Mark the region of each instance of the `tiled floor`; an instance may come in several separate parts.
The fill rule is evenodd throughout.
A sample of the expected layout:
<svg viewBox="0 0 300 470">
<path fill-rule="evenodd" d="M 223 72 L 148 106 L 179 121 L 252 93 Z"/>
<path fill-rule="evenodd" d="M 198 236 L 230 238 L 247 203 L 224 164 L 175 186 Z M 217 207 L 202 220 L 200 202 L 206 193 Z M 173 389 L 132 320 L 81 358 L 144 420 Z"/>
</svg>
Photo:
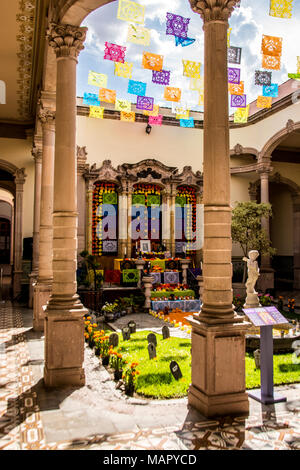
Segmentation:
<svg viewBox="0 0 300 470">
<path fill-rule="evenodd" d="M 74 388 L 46 391 L 42 382 L 43 364 L 43 336 L 32 331 L 32 312 L 26 309 L 13 308 L 7 303 L 0 305 L 0 449 L 43 449 L 47 450 L 66 449 L 130 450 L 139 449 L 149 450 L 256 449 L 300 449 L 300 384 L 278 387 L 277 391 L 287 396 L 287 402 L 274 405 L 264 406 L 250 398 L 250 416 L 246 419 L 229 417 L 216 420 L 207 420 L 196 411 L 188 408 L 186 399 L 162 401 L 152 401 L 126 397 L 116 388 L 115 384 L 88 347 L 85 352 L 86 385 L 79 389 Z"/>
</svg>

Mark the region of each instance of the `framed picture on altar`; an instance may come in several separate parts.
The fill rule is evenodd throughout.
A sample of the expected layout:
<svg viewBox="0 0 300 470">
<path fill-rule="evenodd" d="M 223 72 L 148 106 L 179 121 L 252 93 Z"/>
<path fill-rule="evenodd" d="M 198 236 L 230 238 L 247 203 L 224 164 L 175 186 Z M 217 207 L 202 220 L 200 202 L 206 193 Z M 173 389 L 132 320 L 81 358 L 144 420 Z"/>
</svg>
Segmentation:
<svg viewBox="0 0 300 470">
<path fill-rule="evenodd" d="M 151 252 L 151 241 L 149 240 L 140 240 L 140 251 L 143 252 L 148 253 L 146 252 Z"/>
</svg>

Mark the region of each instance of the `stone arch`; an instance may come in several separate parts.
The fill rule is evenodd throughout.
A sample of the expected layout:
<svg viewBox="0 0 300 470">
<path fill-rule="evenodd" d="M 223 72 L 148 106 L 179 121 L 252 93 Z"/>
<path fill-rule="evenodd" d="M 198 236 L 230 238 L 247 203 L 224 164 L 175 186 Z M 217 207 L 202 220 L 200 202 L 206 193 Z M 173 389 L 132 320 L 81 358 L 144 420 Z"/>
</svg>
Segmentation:
<svg viewBox="0 0 300 470">
<path fill-rule="evenodd" d="M 230 156 L 237 156 L 235 157 L 246 155 L 251 155 L 255 156 L 258 161 L 259 156 L 259 152 L 256 148 L 248 147 L 243 147 L 241 144 L 237 143 L 234 148 L 230 150 Z"/>
<path fill-rule="evenodd" d="M 294 131 L 299 130 L 300 128 L 300 122 L 295 123 L 293 120 L 289 119 L 286 124 L 286 126 L 271 137 L 266 143 L 259 154 L 259 162 L 266 161 L 270 161 L 271 159 L 272 153 L 275 149 L 286 137 L 288 135 Z"/>
<path fill-rule="evenodd" d="M 53 20 L 65 24 L 70 24 L 75 26 L 79 26 L 82 22 L 90 13 L 99 8 L 116 0 L 66 0 L 60 2 L 58 9 L 54 13 Z"/>
</svg>

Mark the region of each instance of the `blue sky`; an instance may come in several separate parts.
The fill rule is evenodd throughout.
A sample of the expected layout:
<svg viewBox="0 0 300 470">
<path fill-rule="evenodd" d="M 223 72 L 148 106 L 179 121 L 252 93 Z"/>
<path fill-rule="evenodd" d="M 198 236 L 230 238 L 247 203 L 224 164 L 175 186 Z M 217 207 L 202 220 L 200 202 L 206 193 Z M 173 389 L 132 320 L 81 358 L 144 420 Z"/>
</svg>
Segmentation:
<svg viewBox="0 0 300 470">
<path fill-rule="evenodd" d="M 146 7 L 145 20 L 145 27 L 151 29 L 151 41 L 150 46 L 136 45 L 126 41 L 128 26 L 127 22 L 117 19 L 118 1 L 113 2 L 95 11 L 86 18 L 82 25 L 89 28 L 84 49 L 79 56 L 77 87 L 77 96 L 83 96 L 84 92 L 98 93 L 99 89 L 87 84 L 89 70 L 107 74 L 108 78 L 107 88 L 116 90 L 118 98 L 128 99 L 135 103 L 135 95 L 127 94 L 128 79 L 114 76 L 114 61 L 103 60 L 105 41 L 127 47 L 126 54 L 126 61 L 134 63 L 132 79 L 147 82 L 147 88 L 146 95 L 155 97 L 155 103 L 169 108 L 172 103 L 164 101 L 163 96 L 164 86 L 152 84 L 152 72 L 142 68 L 142 56 L 144 51 L 165 55 L 163 69 L 171 71 L 171 77 L 170 86 L 182 88 L 182 101 L 190 104 L 190 109 L 203 111 L 203 108 L 198 106 L 198 92 L 189 90 L 189 78 L 183 76 L 182 58 L 203 63 L 203 53 L 204 37 L 202 27 L 203 23 L 200 16 L 192 11 L 188 0 L 139 0 L 138 2 Z M 282 19 L 269 17 L 269 8 L 270 0 L 242 0 L 240 8 L 235 10 L 230 20 L 230 25 L 232 29 L 230 41 L 231 45 L 242 48 L 242 54 L 241 69 L 241 78 L 245 83 L 245 89 L 248 103 L 256 99 L 258 95 L 262 94 L 262 87 L 254 85 L 254 70 L 261 70 L 261 42 L 263 34 L 282 37 L 283 41 L 282 66 L 280 71 L 272 71 L 272 83 L 281 84 L 288 79 L 287 73 L 296 73 L 296 65 L 297 55 L 300 55 L 299 36 L 300 28 L 300 0 L 294 0 L 293 15 L 292 19 Z M 165 35 L 166 25 L 166 11 L 190 18 L 188 36 L 196 39 L 195 43 L 187 47 L 175 46 L 174 36 Z"/>
</svg>

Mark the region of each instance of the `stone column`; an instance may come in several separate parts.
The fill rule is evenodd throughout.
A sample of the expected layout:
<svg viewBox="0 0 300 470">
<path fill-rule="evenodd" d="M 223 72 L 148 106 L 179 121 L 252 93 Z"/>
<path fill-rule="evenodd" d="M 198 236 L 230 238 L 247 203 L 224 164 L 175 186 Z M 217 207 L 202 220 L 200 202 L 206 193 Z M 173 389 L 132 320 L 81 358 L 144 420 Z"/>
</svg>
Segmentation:
<svg viewBox="0 0 300 470">
<path fill-rule="evenodd" d="M 39 238 L 40 216 L 41 185 L 42 167 L 42 148 L 34 147 L 32 153 L 35 163 L 35 172 L 34 195 L 34 206 L 33 229 L 33 243 L 32 266 L 32 271 L 28 278 L 30 278 L 29 285 L 29 308 L 33 308 L 33 287 L 36 283 L 38 275 L 39 255 Z"/>
<path fill-rule="evenodd" d="M 132 237 L 131 227 L 132 215 L 132 187 L 133 186 L 129 185 L 127 193 L 127 243 L 127 247 L 126 252 L 127 252 L 126 256 L 127 258 L 131 258 L 132 254 L 132 241 L 131 243 Z"/>
<path fill-rule="evenodd" d="M 204 156 L 203 167 L 204 183 L 203 200 L 204 206 L 203 293 L 201 314 L 196 314 L 191 322 L 192 328 L 192 383 L 189 390 L 188 402 L 206 416 L 241 414 L 248 413 L 249 407 L 248 399 L 245 389 L 245 334 L 247 326 L 236 314 L 233 310 L 231 251 L 232 253 L 231 226 L 230 185 L 229 137 L 228 97 L 227 42 L 228 19 L 238 1 L 218 0 L 202 1 L 190 0 L 193 10 L 201 15 L 204 21 L 204 41 L 205 55 L 204 59 L 205 77 L 204 130 Z"/>
<path fill-rule="evenodd" d="M 162 204 L 161 208 L 162 212 L 162 244 L 166 247 L 166 251 L 170 251 L 171 240 L 170 239 L 170 193 L 166 190 L 165 189 L 162 193 Z"/>
<path fill-rule="evenodd" d="M 78 249 L 77 247 L 78 254 L 86 249 L 86 235 L 85 231 L 86 215 L 86 187 L 85 183 L 84 174 L 87 165 L 86 164 L 87 156 L 86 147 L 77 147 L 77 189 L 78 211 Z"/>
<path fill-rule="evenodd" d="M 171 185 L 170 202 L 170 244 L 171 256 L 175 258 L 176 252 L 175 229 L 175 219 L 176 213 L 175 209 L 176 193 L 176 187 L 175 185 Z"/>
<path fill-rule="evenodd" d="M 136 268 L 139 272 L 139 280 L 137 286 L 139 288 L 141 288 L 142 280 L 142 272 L 144 268 L 146 261 L 142 259 L 136 259 L 135 262 Z"/>
<path fill-rule="evenodd" d="M 265 255 L 261 257 L 260 277 L 257 284 L 258 288 L 264 292 L 268 289 L 274 288 L 274 271 L 271 266 L 271 260 L 269 255 Z M 269 176 L 271 172 L 271 168 L 264 168 L 259 170 L 261 187 L 261 203 L 269 204 Z M 269 218 L 264 217 L 261 221 L 261 225 L 270 240 L 270 225 Z"/>
<path fill-rule="evenodd" d="M 127 206 L 127 197 L 126 190 L 122 187 L 120 187 L 118 193 L 118 205 L 119 215 L 118 213 L 119 220 L 119 224 L 118 238 L 119 236 L 118 245 L 118 258 L 123 259 L 125 255 L 125 251 L 127 246 L 127 235 L 128 231 L 127 224 L 128 213 Z"/>
<path fill-rule="evenodd" d="M 255 202 L 257 202 L 257 187 L 255 183 L 251 183 L 251 181 L 248 188 L 248 190 L 250 201 Z"/>
<path fill-rule="evenodd" d="M 183 279 L 183 284 L 187 284 L 187 270 L 189 266 L 191 260 L 189 259 L 180 259 L 180 263 L 182 271 Z"/>
<path fill-rule="evenodd" d="M 143 277 L 143 281 L 145 292 L 145 300 L 144 309 L 149 311 L 149 310 L 151 307 L 151 293 L 153 281 L 153 277 L 151 276 L 145 276 Z"/>
<path fill-rule="evenodd" d="M 90 253 L 88 254 L 92 254 L 92 232 L 93 210 L 93 200 L 94 184 L 94 180 L 90 179 L 87 179 L 86 186 L 86 200 L 87 204 L 86 215 L 86 250 Z"/>
<path fill-rule="evenodd" d="M 39 115 L 42 127 L 43 153 L 41 184 L 40 209 L 39 246 L 38 277 L 34 287 L 33 300 L 33 327 L 35 331 L 44 331 L 45 306 L 49 300 L 52 288 L 52 282 L 53 278 L 52 267 L 53 235 L 53 224 L 52 220 L 53 208 L 53 192 L 54 170 L 55 118 L 55 111 L 48 109 L 41 109 Z"/>
<path fill-rule="evenodd" d="M 300 195 L 296 195 L 292 197 L 293 201 L 293 234 L 294 256 L 294 279 L 293 288 L 299 290 L 300 288 Z"/>
<path fill-rule="evenodd" d="M 15 299 L 21 292 L 22 264 L 22 253 L 23 249 L 22 245 L 23 241 L 23 189 L 25 181 L 26 176 L 24 168 L 16 170 L 14 175 L 16 190 L 15 205 L 14 232 L 14 260 L 13 283 L 13 295 Z"/>
<path fill-rule="evenodd" d="M 52 24 L 49 33 L 49 42 L 56 54 L 57 62 L 56 115 L 55 161 L 54 188 L 53 237 L 53 287 L 51 296 L 46 309 L 45 324 L 45 358 L 44 379 L 45 385 L 49 387 L 66 386 L 82 386 L 85 382 L 85 376 L 83 367 L 84 355 L 84 315 L 87 311 L 80 302 L 77 292 L 76 274 L 77 262 L 77 219 L 76 154 L 76 70 L 78 53 L 82 50 L 87 28 L 61 24 Z"/>
<path fill-rule="evenodd" d="M 202 261 L 202 257 L 203 235 L 202 229 L 203 225 L 203 215 L 202 196 L 202 192 L 198 191 L 197 190 L 196 197 L 196 231 L 196 253 L 195 260 L 196 268 L 200 268 L 200 266 Z"/>
</svg>

